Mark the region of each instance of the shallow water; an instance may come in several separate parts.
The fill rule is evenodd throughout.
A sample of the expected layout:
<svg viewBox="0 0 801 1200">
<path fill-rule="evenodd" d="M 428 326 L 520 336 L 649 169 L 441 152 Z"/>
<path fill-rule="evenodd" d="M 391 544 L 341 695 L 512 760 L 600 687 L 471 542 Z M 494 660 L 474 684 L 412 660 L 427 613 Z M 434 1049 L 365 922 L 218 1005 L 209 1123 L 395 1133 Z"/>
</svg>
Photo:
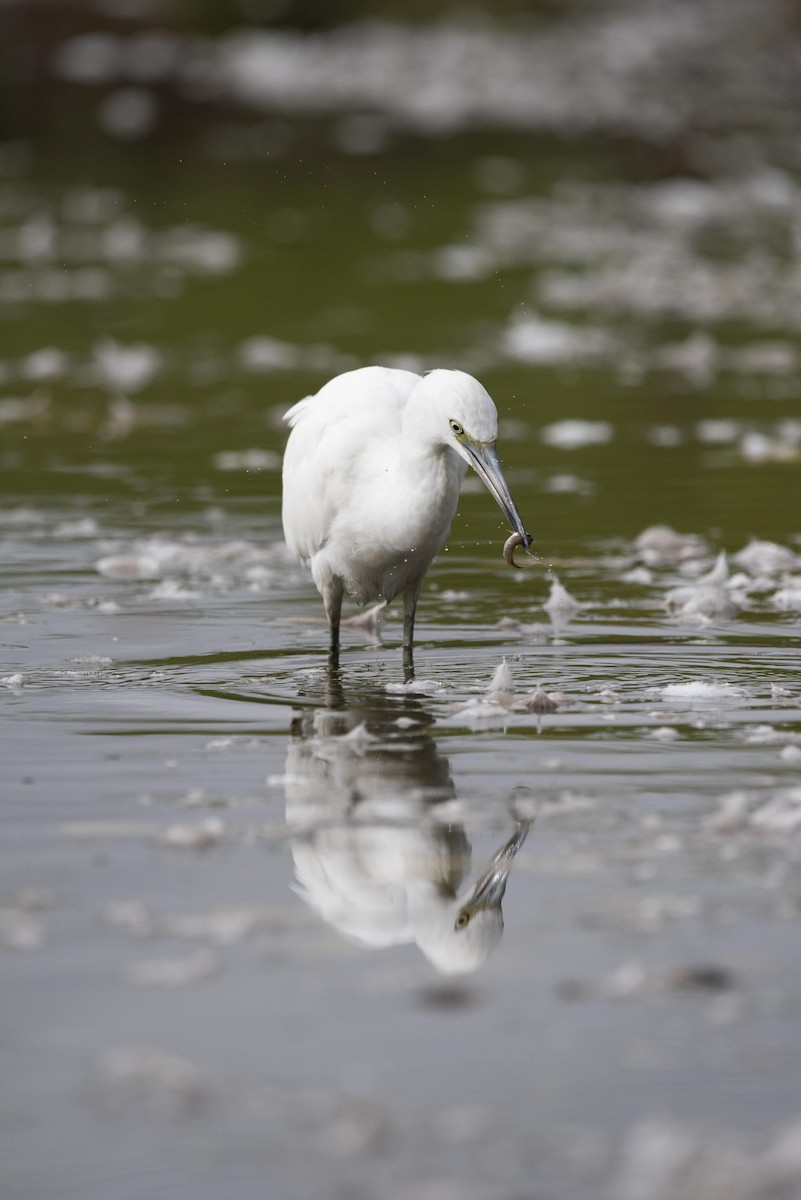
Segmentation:
<svg viewBox="0 0 801 1200">
<path fill-rule="evenodd" d="M 640 1197 L 797 1195 L 801 1138 L 798 939 L 801 808 L 799 426 L 798 182 L 766 132 L 759 161 L 735 180 L 723 170 L 690 184 L 662 144 L 475 132 L 429 141 L 393 127 L 389 143 L 318 119 L 220 114 L 174 112 L 159 140 L 124 143 L 93 133 L 72 157 L 16 143 L 0 156 L 0 292 L 7 314 L 0 336 L 3 843 L 0 852 L 0 968 L 3 978 L 2 1194 L 17 1198 L 212 1196 Z M 514 573 L 500 557 L 506 530 L 489 497 L 469 480 L 448 545 L 429 575 L 418 616 L 415 686 L 403 687 L 399 614 L 387 611 L 382 634 L 347 629 L 339 673 L 328 670 L 320 602 L 304 571 L 287 560 L 280 533 L 280 412 L 334 373 L 368 361 L 410 366 L 459 365 L 478 374 L 499 404 L 503 463 L 538 556 Z M 527 831 L 507 880 L 505 924 L 465 951 L 453 928 L 461 902 L 504 844 Z M 673 525 L 684 537 L 636 539 L 653 524 Z M 92 90 L 69 92 L 78 120 Z M 491 682 L 505 658 L 511 681 Z"/>
</svg>

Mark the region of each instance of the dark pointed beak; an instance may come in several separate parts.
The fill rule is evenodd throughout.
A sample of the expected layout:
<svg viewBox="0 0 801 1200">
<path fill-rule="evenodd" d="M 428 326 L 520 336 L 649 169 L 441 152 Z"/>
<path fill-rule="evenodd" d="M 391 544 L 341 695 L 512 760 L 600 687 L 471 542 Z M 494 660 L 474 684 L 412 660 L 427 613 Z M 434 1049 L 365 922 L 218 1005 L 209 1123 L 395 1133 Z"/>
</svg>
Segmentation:
<svg viewBox="0 0 801 1200">
<path fill-rule="evenodd" d="M 478 444 L 465 441 L 463 444 L 469 456 L 469 461 L 503 512 L 512 529 L 520 535 L 524 548 L 529 549 L 532 543 L 531 537 L 526 531 L 519 513 L 504 478 L 495 443 Z"/>
<path fill-rule="evenodd" d="M 503 898 L 508 878 L 515 856 L 525 840 L 531 823 L 525 821 L 518 824 L 514 834 L 494 856 L 488 871 L 478 880 L 470 896 L 462 907 L 471 910 L 487 907 L 499 907 Z"/>
</svg>

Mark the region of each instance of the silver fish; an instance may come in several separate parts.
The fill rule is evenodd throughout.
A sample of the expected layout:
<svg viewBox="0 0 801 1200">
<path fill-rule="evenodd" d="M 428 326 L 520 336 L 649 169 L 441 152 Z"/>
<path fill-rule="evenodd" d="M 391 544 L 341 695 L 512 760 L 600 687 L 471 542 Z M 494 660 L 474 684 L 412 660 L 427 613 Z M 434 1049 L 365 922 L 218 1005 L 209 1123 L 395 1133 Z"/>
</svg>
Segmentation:
<svg viewBox="0 0 801 1200">
<path fill-rule="evenodd" d="M 525 537 L 516 531 L 506 540 L 503 550 L 503 556 L 508 565 L 516 569 L 520 569 L 520 565 L 514 561 L 514 552 L 518 545 L 524 545 L 527 549 L 531 544 L 531 537 L 528 533 Z"/>
</svg>

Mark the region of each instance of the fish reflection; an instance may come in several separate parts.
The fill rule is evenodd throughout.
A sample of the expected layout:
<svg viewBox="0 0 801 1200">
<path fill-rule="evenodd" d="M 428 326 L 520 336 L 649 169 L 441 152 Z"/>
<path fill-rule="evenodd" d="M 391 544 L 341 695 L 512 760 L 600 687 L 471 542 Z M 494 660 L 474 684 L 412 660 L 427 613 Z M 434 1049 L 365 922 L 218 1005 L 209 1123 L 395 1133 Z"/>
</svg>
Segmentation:
<svg viewBox="0 0 801 1200">
<path fill-rule="evenodd" d="M 470 875 L 471 847 L 463 825 L 449 821 L 444 804 L 456 798 L 448 764 L 427 729 L 434 720 L 414 699 L 401 706 L 371 696 L 369 706 L 344 707 L 344 698 L 335 687 L 326 707 L 307 709 L 293 720 L 286 761 L 286 819 L 295 831 L 292 847 L 298 894 L 332 927 L 349 939 L 373 948 L 415 943 L 438 971 L 449 974 L 475 971 L 496 947 L 503 933 L 502 902 L 513 861 L 528 832 L 529 823 L 521 820 L 478 878 Z"/>
</svg>

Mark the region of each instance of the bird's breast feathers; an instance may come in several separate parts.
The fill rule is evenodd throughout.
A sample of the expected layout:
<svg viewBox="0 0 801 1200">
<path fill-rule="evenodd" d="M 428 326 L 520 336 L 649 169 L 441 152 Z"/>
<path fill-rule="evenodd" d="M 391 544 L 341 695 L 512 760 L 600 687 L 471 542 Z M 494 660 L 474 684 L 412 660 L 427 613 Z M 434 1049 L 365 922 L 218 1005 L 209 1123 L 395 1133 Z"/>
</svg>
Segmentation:
<svg viewBox="0 0 801 1200">
<path fill-rule="evenodd" d="M 362 602 L 392 598 L 424 574 L 443 543 L 455 512 L 464 465 L 457 454 L 432 445 L 427 453 L 403 456 L 402 412 L 415 377 L 405 372 L 381 372 L 377 379 L 390 385 L 376 392 L 372 387 L 375 369 L 368 368 L 334 380 L 316 395 L 300 402 L 286 415 L 292 429 L 286 448 L 283 475 L 283 518 L 286 541 L 292 555 L 309 565 L 321 593 L 332 578 L 340 578 L 351 595 Z M 354 404 L 353 383 L 371 388 Z"/>
</svg>

